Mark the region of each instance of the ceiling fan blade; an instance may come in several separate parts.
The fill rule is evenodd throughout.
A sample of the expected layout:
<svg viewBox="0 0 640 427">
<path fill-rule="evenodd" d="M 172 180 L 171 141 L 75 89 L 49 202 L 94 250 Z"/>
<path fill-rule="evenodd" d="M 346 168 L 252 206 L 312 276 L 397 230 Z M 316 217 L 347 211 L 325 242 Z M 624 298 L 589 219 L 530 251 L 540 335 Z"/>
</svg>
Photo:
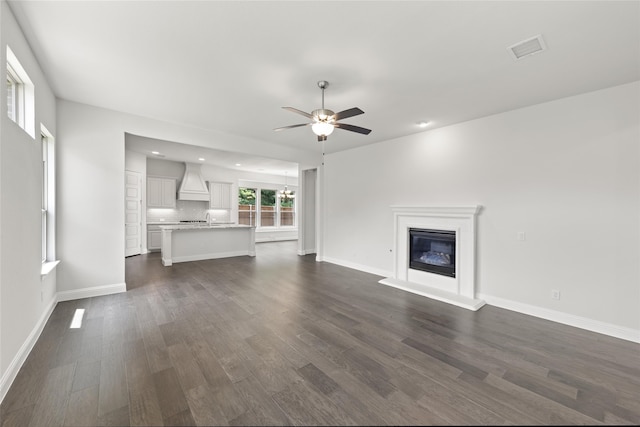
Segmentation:
<svg viewBox="0 0 640 427">
<path fill-rule="evenodd" d="M 338 120 L 347 118 L 362 114 L 364 114 L 364 111 L 356 107 L 350 109 L 339 112 L 334 115 L 334 117 L 336 121 Z"/>
<path fill-rule="evenodd" d="M 275 128 L 274 131 L 279 131 L 287 129 L 311 125 L 311 123 L 307 123 L 303 124 L 298 124 Z"/>
<path fill-rule="evenodd" d="M 367 135 L 371 132 L 371 131 L 372 130 L 361 127 L 347 124 L 339 123 L 335 123 L 334 126 L 341 129 L 359 133 Z"/>
<path fill-rule="evenodd" d="M 309 113 L 303 111 L 292 107 L 282 107 L 283 109 L 299 114 L 311 119 L 313 119 L 313 116 Z"/>
</svg>

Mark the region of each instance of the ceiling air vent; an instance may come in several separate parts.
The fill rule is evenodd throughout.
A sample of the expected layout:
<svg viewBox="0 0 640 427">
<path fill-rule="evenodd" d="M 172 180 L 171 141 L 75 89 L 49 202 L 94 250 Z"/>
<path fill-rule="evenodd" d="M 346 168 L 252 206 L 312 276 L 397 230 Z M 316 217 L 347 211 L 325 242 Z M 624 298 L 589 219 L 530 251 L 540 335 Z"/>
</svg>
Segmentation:
<svg viewBox="0 0 640 427">
<path fill-rule="evenodd" d="M 546 45 L 541 35 L 537 35 L 537 36 L 530 38 L 515 44 L 507 48 L 507 49 L 514 60 L 519 60 L 523 58 L 546 50 Z"/>
</svg>

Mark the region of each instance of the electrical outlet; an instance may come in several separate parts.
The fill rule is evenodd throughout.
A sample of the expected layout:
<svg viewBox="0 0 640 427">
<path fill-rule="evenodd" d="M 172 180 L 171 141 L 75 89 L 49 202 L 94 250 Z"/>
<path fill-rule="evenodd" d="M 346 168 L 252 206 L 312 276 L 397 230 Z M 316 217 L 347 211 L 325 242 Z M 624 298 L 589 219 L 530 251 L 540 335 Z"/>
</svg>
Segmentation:
<svg viewBox="0 0 640 427">
<path fill-rule="evenodd" d="M 551 294 L 552 299 L 556 300 L 560 300 L 560 291 L 558 290 L 553 290 L 552 289 Z"/>
<path fill-rule="evenodd" d="M 517 232 L 517 240 L 520 241 L 525 241 L 526 239 L 526 233 L 523 231 L 519 231 L 521 232 Z"/>
</svg>

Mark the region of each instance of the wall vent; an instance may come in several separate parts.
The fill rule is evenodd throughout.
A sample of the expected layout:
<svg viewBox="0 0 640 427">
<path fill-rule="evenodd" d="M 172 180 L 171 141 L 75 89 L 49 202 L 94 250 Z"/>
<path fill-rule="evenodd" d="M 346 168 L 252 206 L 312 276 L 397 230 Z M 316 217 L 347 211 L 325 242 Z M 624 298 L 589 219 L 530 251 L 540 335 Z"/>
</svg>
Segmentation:
<svg viewBox="0 0 640 427">
<path fill-rule="evenodd" d="M 507 48 L 508 51 L 514 60 L 519 60 L 526 57 L 533 55 L 546 50 L 546 45 L 541 35 L 537 35 L 537 36 L 524 40 L 513 45 Z"/>
</svg>

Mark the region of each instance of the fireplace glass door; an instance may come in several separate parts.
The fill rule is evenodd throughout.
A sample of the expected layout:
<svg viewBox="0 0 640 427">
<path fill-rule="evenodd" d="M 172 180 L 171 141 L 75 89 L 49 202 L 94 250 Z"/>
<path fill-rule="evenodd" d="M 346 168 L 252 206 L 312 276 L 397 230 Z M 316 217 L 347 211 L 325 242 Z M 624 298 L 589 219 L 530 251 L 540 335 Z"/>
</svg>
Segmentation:
<svg viewBox="0 0 640 427">
<path fill-rule="evenodd" d="M 451 277 L 456 277 L 456 235 L 455 231 L 409 228 L 409 235 L 410 247 L 409 266 L 410 268 Z"/>
</svg>

